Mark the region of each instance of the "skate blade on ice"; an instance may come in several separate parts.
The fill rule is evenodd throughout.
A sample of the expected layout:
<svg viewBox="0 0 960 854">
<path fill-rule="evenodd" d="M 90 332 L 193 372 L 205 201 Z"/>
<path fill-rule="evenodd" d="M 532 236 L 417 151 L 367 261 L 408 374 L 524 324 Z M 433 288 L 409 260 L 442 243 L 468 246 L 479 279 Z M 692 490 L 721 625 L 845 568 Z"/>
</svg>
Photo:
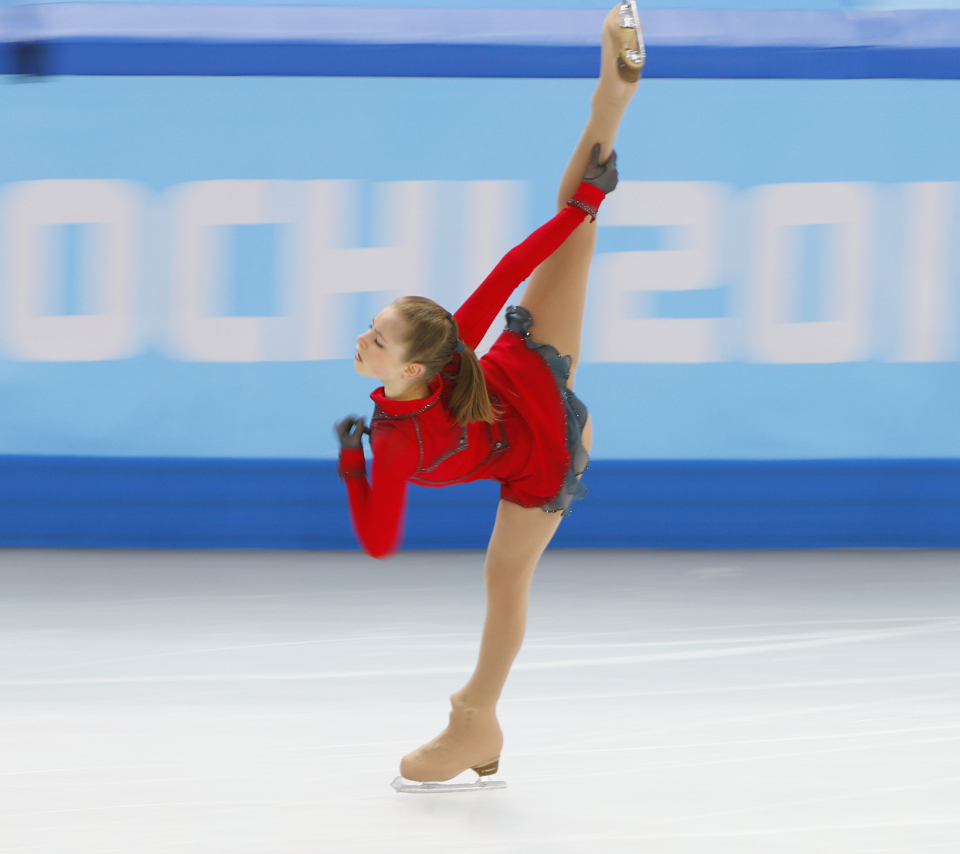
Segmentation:
<svg viewBox="0 0 960 854">
<path fill-rule="evenodd" d="M 506 781 L 484 779 L 480 778 L 471 783 L 419 783 L 406 780 L 401 776 L 397 776 L 390 785 L 398 792 L 415 793 L 431 793 L 471 791 L 487 789 L 503 789 L 507 787 Z"/>
</svg>

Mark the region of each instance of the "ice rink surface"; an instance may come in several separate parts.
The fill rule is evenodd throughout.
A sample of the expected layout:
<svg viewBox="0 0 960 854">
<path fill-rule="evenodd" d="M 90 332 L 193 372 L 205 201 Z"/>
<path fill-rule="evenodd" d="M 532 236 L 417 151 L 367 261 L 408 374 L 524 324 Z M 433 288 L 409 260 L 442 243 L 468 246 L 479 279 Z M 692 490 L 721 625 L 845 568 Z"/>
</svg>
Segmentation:
<svg viewBox="0 0 960 854">
<path fill-rule="evenodd" d="M 51 551 L 0 552 L 0 852 L 126 852 L 498 852 L 706 854 L 960 852 L 960 561 L 957 552 L 725 552 L 551 551 L 535 579 L 528 637 L 500 707 L 506 741 L 499 774 L 507 790 L 424 796 L 397 794 L 389 787 L 400 757 L 445 726 L 448 694 L 462 683 L 474 661 L 482 615 L 482 554 L 475 552 L 404 552 L 383 564 L 354 553 Z"/>
</svg>

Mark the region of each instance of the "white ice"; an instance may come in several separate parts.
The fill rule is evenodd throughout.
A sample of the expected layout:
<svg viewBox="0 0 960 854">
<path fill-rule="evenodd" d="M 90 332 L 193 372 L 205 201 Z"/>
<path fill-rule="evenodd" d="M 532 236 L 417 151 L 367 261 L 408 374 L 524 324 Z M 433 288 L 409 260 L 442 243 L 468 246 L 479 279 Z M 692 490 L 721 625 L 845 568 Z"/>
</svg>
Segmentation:
<svg viewBox="0 0 960 854">
<path fill-rule="evenodd" d="M 506 742 L 497 777 L 509 783 L 507 790 L 415 796 L 391 790 L 400 755 L 436 734 L 445 724 L 448 694 L 462 683 L 474 661 L 482 616 L 482 555 L 477 552 L 405 552 L 385 563 L 348 553 L 59 551 L 0 551 L 0 851 L 66 854 L 125 852 L 465 852 L 748 854 L 960 851 L 960 563 L 956 551 L 726 552 L 551 551 L 535 578 L 528 637 L 500 707 Z"/>
</svg>

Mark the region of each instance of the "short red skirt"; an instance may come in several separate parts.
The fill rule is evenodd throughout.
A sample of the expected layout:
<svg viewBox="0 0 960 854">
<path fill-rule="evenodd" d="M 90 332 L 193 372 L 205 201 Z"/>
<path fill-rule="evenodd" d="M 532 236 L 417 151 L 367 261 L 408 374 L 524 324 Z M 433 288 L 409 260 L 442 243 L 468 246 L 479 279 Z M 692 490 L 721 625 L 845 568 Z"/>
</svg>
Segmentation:
<svg viewBox="0 0 960 854">
<path fill-rule="evenodd" d="M 587 493 L 579 478 L 588 466 L 589 458 L 582 442 L 582 431 L 588 416 L 587 408 L 566 385 L 570 367 L 570 357 L 560 355 L 553 346 L 536 342 L 529 336 L 533 319 L 526 308 L 510 306 L 506 312 L 506 328 L 490 350 L 480 361 L 490 393 L 497 398 L 511 446 L 500 472 L 501 498 L 526 507 L 540 507 L 545 511 L 569 515 L 572 502 Z"/>
</svg>

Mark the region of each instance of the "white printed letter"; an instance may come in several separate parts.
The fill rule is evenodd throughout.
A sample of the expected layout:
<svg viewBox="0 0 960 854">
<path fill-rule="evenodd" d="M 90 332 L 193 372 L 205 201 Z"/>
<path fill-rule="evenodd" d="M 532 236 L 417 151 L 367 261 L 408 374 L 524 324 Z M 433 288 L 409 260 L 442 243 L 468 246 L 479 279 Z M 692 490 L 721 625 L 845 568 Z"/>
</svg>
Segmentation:
<svg viewBox="0 0 960 854">
<path fill-rule="evenodd" d="M 668 318 L 634 317 L 630 305 L 638 292 L 696 290 L 714 286 L 717 275 L 719 252 L 719 224 L 722 194 L 721 185 L 703 182 L 620 182 L 616 193 L 605 202 L 602 223 L 613 226 L 680 226 L 683 236 L 681 248 L 609 253 L 598 256 L 596 277 L 599 307 L 596 352 L 598 362 L 712 362 L 720 359 L 717 337 L 721 320 L 708 318 Z"/>
<path fill-rule="evenodd" d="M 6 194 L 3 214 L 4 264 L 0 321 L 6 350 L 16 359 L 43 361 L 93 361 L 129 358 L 136 350 L 135 293 L 140 200 L 136 186 L 124 182 L 105 180 L 44 180 L 14 185 Z M 80 249 L 80 272 L 88 290 L 83 301 L 93 308 L 87 315 L 49 315 L 52 290 L 60 285 L 62 246 L 51 244 L 52 225 L 92 224 L 98 227 L 87 230 L 87 237 Z"/>
<path fill-rule="evenodd" d="M 378 184 L 375 192 L 377 246 L 368 248 L 350 247 L 349 231 L 357 218 L 358 194 L 354 183 L 342 181 L 316 181 L 307 183 L 307 197 L 299 240 L 300 252 L 301 358 L 313 360 L 349 358 L 353 351 L 353 337 L 362 330 L 342 330 L 343 318 L 338 295 L 365 292 L 382 292 L 384 304 L 402 295 L 423 293 L 428 290 L 429 221 L 432 211 L 431 185 L 427 182 L 403 182 Z"/>
<path fill-rule="evenodd" d="M 294 321 L 289 317 L 225 317 L 226 273 L 229 267 L 223 243 L 225 225 L 255 225 L 289 222 L 293 214 L 282 209 L 289 183 L 252 180 L 220 180 L 193 183 L 177 187 L 173 195 L 172 302 L 173 341 L 180 358 L 199 361 L 245 362 L 296 358 Z"/>
<path fill-rule="evenodd" d="M 775 363 L 829 363 L 861 360 L 867 356 L 869 326 L 868 319 L 873 199 L 869 185 L 853 183 L 808 183 L 775 185 L 758 188 L 755 195 L 753 260 L 748 308 L 748 326 L 753 353 L 759 361 Z M 832 224 L 835 236 L 828 278 L 826 306 L 827 319 L 807 322 L 794 322 L 788 316 L 792 283 L 799 268 L 796 226 Z"/>
<path fill-rule="evenodd" d="M 898 361 L 917 362 L 947 361 L 956 358 L 954 338 L 956 328 L 951 318 L 953 305 L 949 295 L 948 269 L 955 183 L 918 183 L 905 185 L 906 205 L 906 258 L 904 282 L 903 327 Z"/>
</svg>

